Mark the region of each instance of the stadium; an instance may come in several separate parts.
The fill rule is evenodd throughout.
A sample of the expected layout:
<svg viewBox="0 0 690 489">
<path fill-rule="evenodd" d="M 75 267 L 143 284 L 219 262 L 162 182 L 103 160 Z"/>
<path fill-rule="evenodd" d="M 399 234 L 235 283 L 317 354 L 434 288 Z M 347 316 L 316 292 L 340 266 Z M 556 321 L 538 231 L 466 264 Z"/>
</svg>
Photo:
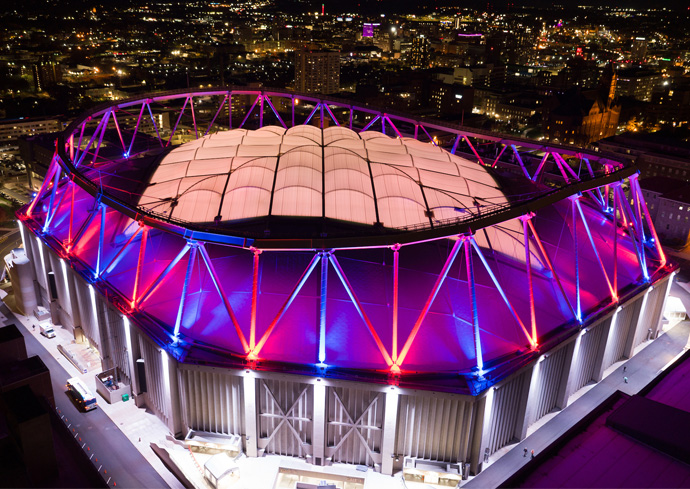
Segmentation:
<svg viewBox="0 0 690 489">
<path fill-rule="evenodd" d="M 600 153 L 475 130 L 347 102 L 289 92 L 224 88 L 162 93 L 106 104 L 80 116 L 57 138 L 55 155 L 39 193 L 17 214 L 39 304 L 51 309 L 52 318 L 99 351 L 103 368 L 114 368 L 131 388 L 137 404 L 149 407 L 179 438 L 190 432 L 225 437 L 251 456 L 271 453 L 304 458 L 318 466 L 336 462 L 367 465 L 387 474 L 422 463 L 446 471 L 479 473 L 486 456 L 524 437 L 535 422 L 567 405 L 572 397 L 657 337 L 675 266 L 664 257 L 638 183 L 636 166 Z"/>
</svg>

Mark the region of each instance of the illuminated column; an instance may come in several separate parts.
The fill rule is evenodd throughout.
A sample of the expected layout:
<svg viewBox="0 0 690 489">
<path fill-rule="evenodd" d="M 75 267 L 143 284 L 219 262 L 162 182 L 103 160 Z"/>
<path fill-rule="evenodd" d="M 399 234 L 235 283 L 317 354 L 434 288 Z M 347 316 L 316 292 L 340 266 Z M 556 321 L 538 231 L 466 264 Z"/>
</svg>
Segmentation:
<svg viewBox="0 0 690 489">
<path fill-rule="evenodd" d="M 169 356 L 165 350 L 161 350 L 161 354 L 163 359 L 163 372 L 165 387 L 165 398 L 170 414 L 168 422 L 168 427 L 176 438 L 180 438 L 184 435 L 183 430 L 183 426 L 181 414 L 177 376 L 177 363 L 175 359 Z"/>
<path fill-rule="evenodd" d="M 474 434 L 470 451 L 470 471 L 472 475 L 476 475 L 482 470 L 484 455 L 487 448 L 489 448 L 490 436 L 493 419 L 493 407 L 495 391 L 496 387 L 490 387 L 486 392 L 485 396 L 476 400 L 473 410 L 474 426 L 472 427 Z"/>
<path fill-rule="evenodd" d="M 256 411 L 256 380 L 252 370 L 247 369 L 244 374 L 243 379 L 244 401 L 245 423 L 245 433 L 246 437 L 245 450 L 246 455 L 250 457 L 255 457 L 258 455 L 257 444 L 258 439 Z"/>
<path fill-rule="evenodd" d="M 128 365 L 130 373 L 130 379 L 131 391 L 134 396 L 139 391 L 136 378 L 134 359 L 134 354 L 132 344 L 132 339 L 131 324 L 128 317 L 125 315 L 122 316 L 123 319 L 125 336 L 127 352 L 127 357 Z"/>
<path fill-rule="evenodd" d="M 472 308 L 473 328 L 477 369 L 482 373 L 483 367 L 483 358 L 481 346 L 480 331 L 478 317 L 478 311 L 475 286 L 473 264 L 469 239 L 464 238 L 466 263 L 468 288 L 470 297 L 469 297 Z"/>
<path fill-rule="evenodd" d="M 386 392 L 384 417 L 382 441 L 382 449 L 381 447 L 382 460 L 381 473 L 387 475 L 393 475 L 394 463 L 396 457 L 402 457 L 402 454 L 395 453 L 395 445 L 397 426 L 397 419 L 399 395 L 396 387 L 391 386 Z"/>
<path fill-rule="evenodd" d="M 259 257 L 262 251 L 257 249 L 252 249 L 253 255 L 252 295 L 250 327 L 250 350 L 254 351 L 256 347 L 255 337 L 256 327 L 256 315 L 258 296 L 258 286 L 259 264 Z"/>
<path fill-rule="evenodd" d="M 319 364 L 325 364 L 326 356 L 326 323 L 327 301 L 327 289 L 328 267 L 329 261 L 326 257 L 330 254 L 328 252 L 324 252 L 322 256 L 321 265 L 320 303 L 320 321 L 319 326 L 318 361 Z"/>
<path fill-rule="evenodd" d="M 312 463 L 315 465 L 325 465 L 326 429 L 326 419 L 327 387 L 321 378 L 317 378 L 313 385 L 313 423 L 312 446 L 313 450 L 312 457 Z M 328 263 L 325 259 L 322 263 Z"/>
</svg>

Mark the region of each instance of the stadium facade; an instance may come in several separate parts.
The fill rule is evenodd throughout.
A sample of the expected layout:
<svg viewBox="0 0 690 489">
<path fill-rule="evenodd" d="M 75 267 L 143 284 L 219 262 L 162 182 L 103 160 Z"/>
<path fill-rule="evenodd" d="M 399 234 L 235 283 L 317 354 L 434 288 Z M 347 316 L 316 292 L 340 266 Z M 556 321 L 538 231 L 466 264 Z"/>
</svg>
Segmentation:
<svg viewBox="0 0 690 489">
<path fill-rule="evenodd" d="M 235 437 L 249 456 L 271 453 L 300 457 L 319 465 L 335 462 L 369 465 L 386 473 L 423 462 L 449 471 L 465 465 L 477 474 L 486 456 L 527 435 L 527 428 L 547 414 L 564 407 L 581 388 L 601 380 L 611 367 L 657 337 L 674 269 L 661 250 L 632 164 L 573 147 L 553 146 L 355 105 L 346 101 L 282 92 L 219 89 L 158 94 L 99 107 L 75 120 L 57 139 L 55 157 L 37 197 L 17 214 L 40 303 L 52 309 L 54 319 L 99 350 L 104 368 L 116 367 L 140 404 L 145 404 L 179 437 L 190 431 Z"/>
</svg>

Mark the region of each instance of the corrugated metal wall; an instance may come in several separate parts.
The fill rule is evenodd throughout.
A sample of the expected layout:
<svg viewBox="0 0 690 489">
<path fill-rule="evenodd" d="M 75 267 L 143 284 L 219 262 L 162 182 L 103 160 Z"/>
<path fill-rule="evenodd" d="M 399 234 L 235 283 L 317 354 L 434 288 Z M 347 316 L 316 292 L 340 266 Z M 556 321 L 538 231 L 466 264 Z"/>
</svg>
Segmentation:
<svg viewBox="0 0 690 489">
<path fill-rule="evenodd" d="M 466 461 L 469 456 L 469 448 L 473 415 L 473 402 L 456 397 L 416 396 L 400 395 L 398 409 L 398 421 L 396 437 L 396 453 L 412 458 L 454 463 Z"/>
<path fill-rule="evenodd" d="M 170 426 L 170 414 L 165 389 L 165 376 L 162 355 L 161 351 L 144 336 L 140 334 L 140 350 L 145 364 L 145 368 L 147 388 L 147 406 L 153 410 L 164 422 L 166 425 Z"/>
<path fill-rule="evenodd" d="M 576 357 L 574 361 L 574 366 L 571 374 L 572 378 L 571 383 L 571 394 L 573 394 L 589 383 L 594 379 L 594 369 L 596 364 L 599 346 L 601 342 L 608 323 L 612 320 L 610 317 L 588 329 L 586 333 L 582 334 L 579 340 L 580 342 L 579 346 L 575 353 Z"/>
<path fill-rule="evenodd" d="M 211 370 L 202 367 L 179 365 L 178 376 L 183 422 L 187 429 L 191 429 L 229 435 L 246 435 L 244 417 L 244 399 L 241 378 L 223 370 L 215 369 Z"/>
<path fill-rule="evenodd" d="M 373 466 L 381 463 L 381 454 L 382 432 L 385 403 L 385 397 L 383 393 L 364 389 L 337 387 L 328 387 L 327 391 L 326 444 L 326 456 L 331 457 L 334 462 L 338 462 Z"/>
<path fill-rule="evenodd" d="M 493 406 L 491 417 L 491 426 L 489 438 L 487 445 L 490 455 L 510 443 L 515 437 L 518 421 L 519 411 L 519 407 L 528 386 L 525 385 L 526 376 L 531 375 L 531 369 L 527 371 L 500 386 L 495 388 Z"/>
<path fill-rule="evenodd" d="M 567 347 L 563 347 L 544 358 L 539 364 L 538 381 L 534 404 L 533 419 L 530 420 L 530 424 L 534 423 L 545 415 L 551 412 L 556 406 L 558 399 L 559 386 L 562 380 L 566 357 Z"/>
<path fill-rule="evenodd" d="M 277 380 L 259 379 L 257 387 L 258 405 L 258 430 L 259 434 L 258 449 L 265 449 L 266 452 L 303 458 L 312 453 L 311 443 L 313 431 L 313 387 L 308 384 L 283 380 Z"/>
<path fill-rule="evenodd" d="M 618 361 L 625 358 L 625 349 L 628 338 L 630 334 L 635 334 L 634 329 L 636 325 L 639 311 L 645 296 L 641 296 L 631 303 L 625 305 L 615 316 L 615 324 L 612 324 L 606 351 L 604 355 L 603 365 L 603 369 L 606 369 Z"/>
<path fill-rule="evenodd" d="M 657 325 L 662 313 L 662 309 L 665 297 L 665 293 L 667 288 L 667 281 L 664 281 L 654 286 L 656 287 L 647 294 L 647 299 L 644 310 L 641 315 L 639 326 L 634 340 L 633 347 L 636 347 L 649 339 L 649 328 L 655 333 Z"/>
</svg>

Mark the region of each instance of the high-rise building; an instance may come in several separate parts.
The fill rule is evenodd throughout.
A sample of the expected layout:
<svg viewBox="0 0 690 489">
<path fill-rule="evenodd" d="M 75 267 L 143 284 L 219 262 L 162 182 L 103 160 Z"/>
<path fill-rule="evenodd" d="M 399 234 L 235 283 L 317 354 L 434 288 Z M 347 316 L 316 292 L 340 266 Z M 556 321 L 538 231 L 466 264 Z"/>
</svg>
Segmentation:
<svg viewBox="0 0 690 489">
<path fill-rule="evenodd" d="M 646 55 L 647 51 L 647 42 L 646 38 L 642 37 L 637 37 L 632 41 L 631 54 L 631 59 L 635 61 L 643 61 Z"/>
<path fill-rule="evenodd" d="M 40 92 L 62 81 L 62 76 L 59 64 L 49 61 L 40 61 L 32 66 L 34 84 L 36 92 Z"/>
<path fill-rule="evenodd" d="M 339 91 L 340 73 L 340 55 L 339 51 L 327 50 L 302 50 L 295 53 L 295 90 L 303 92 L 331 94 Z"/>
<path fill-rule="evenodd" d="M 410 66 L 413 68 L 425 68 L 429 66 L 430 50 L 430 42 L 424 35 L 413 39 L 410 54 Z"/>
</svg>

